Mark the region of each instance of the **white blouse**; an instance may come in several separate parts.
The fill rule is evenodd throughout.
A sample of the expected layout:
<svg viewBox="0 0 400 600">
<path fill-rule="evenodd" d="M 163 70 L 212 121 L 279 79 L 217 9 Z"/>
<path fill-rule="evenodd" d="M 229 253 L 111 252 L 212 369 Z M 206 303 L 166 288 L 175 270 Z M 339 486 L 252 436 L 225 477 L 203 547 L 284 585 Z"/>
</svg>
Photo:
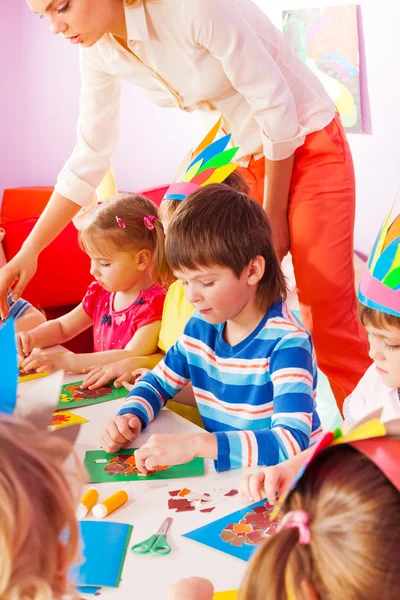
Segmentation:
<svg viewBox="0 0 400 600">
<path fill-rule="evenodd" d="M 294 52 L 285 37 L 251 0 L 148 0 L 133 7 L 125 7 L 129 53 L 108 33 L 90 48 L 80 47 L 80 63 L 82 82 L 77 144 L 57 179 L 56 191 L 80 205 L 88 207 L 92 202 L 97 188 L 108 169 L 118 139 L 121 78 L 144 89 L 150 101 L 162 107 L 177 107 L 187 111 L 199 110 L 204 114 L 205 128 L 210 128 L 222 113 L 224 132 L 232 134 L 232 143 L 241 147 L 235 159 L 245 167 L 253 154 L 256 159 L 265 156 L 271 160 L 286 159 L 303 143 L 307 134 L 324 128 L 334 117 L 335 107 L 319 80 Z M 132 106 L 132 120 L 141 119 Z"/>
</svg>

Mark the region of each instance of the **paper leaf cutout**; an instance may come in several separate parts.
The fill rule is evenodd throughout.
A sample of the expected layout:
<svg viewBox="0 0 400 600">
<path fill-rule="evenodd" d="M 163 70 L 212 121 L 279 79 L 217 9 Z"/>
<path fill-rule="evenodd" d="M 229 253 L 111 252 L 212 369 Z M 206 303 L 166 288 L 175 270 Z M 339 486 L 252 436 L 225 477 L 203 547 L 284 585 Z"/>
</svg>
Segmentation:
<svg viewBox="0 0 400 600">
<path fill-rule="evenodd" d="M 193 158 L 195 158 L 208 146 L 212 143 L 219 131 L 221 126 L 222 120 L 222 115 L 216 123 L 193 152 Z"/>
</svg>

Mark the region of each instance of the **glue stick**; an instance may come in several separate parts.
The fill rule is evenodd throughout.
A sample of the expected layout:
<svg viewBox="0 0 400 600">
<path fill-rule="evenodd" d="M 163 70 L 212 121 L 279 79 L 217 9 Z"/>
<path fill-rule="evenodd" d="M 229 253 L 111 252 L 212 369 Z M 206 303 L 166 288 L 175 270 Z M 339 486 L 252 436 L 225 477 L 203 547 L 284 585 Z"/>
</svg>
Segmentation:
<svg viewBox="0 0 400 600">
<path fill-rule="evenodd" d="M 79 521 L 85 518 L 89 511 L 93 508 L 97 501 L 99 496 L 98 492 L 95 488 L 91 487 L 86 492 L 83 496 L 77 508 L 76 516 Z"/>
<path fill-rule="evenodd" d="M 101 519 L 103 518 L 127 502 L 128 498 L 128 495 L 125 490 L 120 490 L 115 493 L 103 501 L 92 508 L 92 512 L 93 516 L 97 519 Z"/>
</svg>

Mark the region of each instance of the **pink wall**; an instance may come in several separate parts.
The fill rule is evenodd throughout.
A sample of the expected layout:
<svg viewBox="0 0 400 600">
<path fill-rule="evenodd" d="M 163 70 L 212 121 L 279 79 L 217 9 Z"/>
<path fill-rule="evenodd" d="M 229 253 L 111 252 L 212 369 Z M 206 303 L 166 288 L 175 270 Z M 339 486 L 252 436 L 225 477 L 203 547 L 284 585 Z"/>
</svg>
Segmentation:
<svg viewBox="0 0 400 600">
<path fill-rule="evenodd" d="M 0 0 L 0 20 L 1 82 L 7 81 L 6 94 L 1 94 L 1 133 L 0 196 L 3 188 L 21 185 L 53 185 L 56 177 L 74 144 L 79 92 L 78 51 L 61 38 L 52 36 L 48 31 L 47 23 L 31 13 L 24 3 Z M 400 3 L 389 0 L 380 0 L 379 5 L 371 0 L 360 0 L 366 63 L 363 84 L 368 93 L 371 133 L 349 135 L 354 158 L 358 186 L 356 232 L 356 247 L 365 252 L 369 251 L 378 225 L 393 200 L 400 182 L 398 137 L 400 129 L 398 51 L 397 44 Z M 178 163 L 200 136 L 196 116 L 173 109 L 167 110 L 150 105 L 139 89 L 127 85 L 123 90 L 121 120 L 123 124 L 119 144 L 112 161 L 119 188 L 133 190 L 170 181 Z M 275 23 L 280 26 L 282 9 L 329 4 L 345 4 L 346 0 L 255 0 Z"/>
</svg>

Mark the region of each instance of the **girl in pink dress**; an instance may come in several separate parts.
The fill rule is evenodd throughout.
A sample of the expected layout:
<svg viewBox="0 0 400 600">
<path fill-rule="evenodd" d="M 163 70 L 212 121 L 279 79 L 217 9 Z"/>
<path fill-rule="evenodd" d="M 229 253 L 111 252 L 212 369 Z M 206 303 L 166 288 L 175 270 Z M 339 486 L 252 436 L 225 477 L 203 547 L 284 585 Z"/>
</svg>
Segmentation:
<svg viewBox="0 0 400 600">
<path fill-rule="evenodd" d="M 157 208 L 151 201 L 138 194 L 120 194 L 103 203 L 85 222 L 80 234 L 81 246 L 91 259 L 91 273 L 95 280 L 89 287 L 81 303 L 71 312 L 59 318 L 40 325 L 29 332 L 18 334 L 18 345 L 20 354 L 25 357 L 21 367 L 28 370 L 49 371 L 57 369 L 83 373 L 95 366 L 133 356 L 146 355 L 156 353 L 166 290 L 171 274 L 164 256 L 164 235 L 162 225 L 157 216 Z M 94 353 L 86 354 L 60 353 L 54 350 L 42 350 L 47 347 L 63 343 L 93 325 L 94 343 Z"/>
</svg>

